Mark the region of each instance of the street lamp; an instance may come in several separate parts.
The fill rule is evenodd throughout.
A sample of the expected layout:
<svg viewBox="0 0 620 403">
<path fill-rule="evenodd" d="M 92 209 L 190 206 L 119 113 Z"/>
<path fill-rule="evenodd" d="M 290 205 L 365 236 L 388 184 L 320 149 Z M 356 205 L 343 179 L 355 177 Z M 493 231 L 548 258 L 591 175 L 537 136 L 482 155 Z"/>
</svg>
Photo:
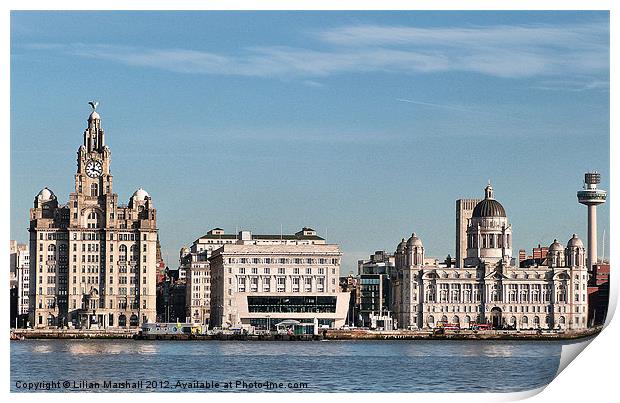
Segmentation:
<svg viewBox="0 0 620 403">
<path fill-rule="evenodd" d="M 270 315 L 266 315 L 267 321 L 267 329 L 269 334 L 271 333 L 270 324 Z"/>
</svg>

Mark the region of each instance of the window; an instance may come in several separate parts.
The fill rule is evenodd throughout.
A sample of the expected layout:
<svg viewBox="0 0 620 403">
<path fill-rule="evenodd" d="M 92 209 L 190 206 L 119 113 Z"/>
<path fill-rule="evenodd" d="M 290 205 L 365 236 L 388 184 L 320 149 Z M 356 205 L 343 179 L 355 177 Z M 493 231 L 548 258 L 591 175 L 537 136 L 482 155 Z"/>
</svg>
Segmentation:
<svg viewBox="0 0 620 403">
<path fill-rule="evenodd" d="M 124 262 L 128 261 L 127 260 L 127 246 L 125 245 L 120 245 L 119 248 L 119 261 Z"/>
<path fill-rule="evenodd" d="M 91 196 L 97 196 L 99 195 L 98 188 L 98 184 L 92 183 L 90 189 Z"/>
<path fill-rule="evenodd" d="M 89 228 L 97 228 L 100 226 L 99 223 L 99 215 L 96 211 L 91 211 L 87 216 L 86 223 L 86 227 Z"/>
</svg>

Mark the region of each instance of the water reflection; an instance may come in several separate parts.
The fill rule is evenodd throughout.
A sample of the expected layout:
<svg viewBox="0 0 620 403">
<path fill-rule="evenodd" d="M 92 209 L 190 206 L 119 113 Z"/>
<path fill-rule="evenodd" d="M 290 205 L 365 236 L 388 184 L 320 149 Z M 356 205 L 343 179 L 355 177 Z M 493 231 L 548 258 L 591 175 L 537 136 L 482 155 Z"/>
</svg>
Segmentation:
<svg viewBox="0 0 620 403">
<path fill-rule="evenodd" d="M 158 354 L 159 350 L 155 344 L 141 344 L 137 349 L 137 353 L 141 355 L 153 355 Z"/>
<path fill-rule="evenodd" d="M 358 341 L 303 342 L 141 341 L 94 340 L 32 340 L 23 342 L 11 342 L 11 369 L 12 389 L 15 380 L 70 379 L 98 380 L 111 378 L 136 380 L 163 379 L 172 382 L 183 379 L 211 379 L 221 382 L 238 380 L 284 382 L 296 381 L 308 383 L 310 392 L 415 392 L 520 391 L 545 385 L 553 379 L 558 367 L 562 343 L 550 342 L 541 343 L 493 341 Z M 470 382 L 473 373 L 477 381 Z"/>
<path fill-rule="evenodd" d="M 33 352 L 38 353 L 51 353 L 52 351 L 51 345 L 49 344 L 38 344 L 33 346 Z"/>
</svg>

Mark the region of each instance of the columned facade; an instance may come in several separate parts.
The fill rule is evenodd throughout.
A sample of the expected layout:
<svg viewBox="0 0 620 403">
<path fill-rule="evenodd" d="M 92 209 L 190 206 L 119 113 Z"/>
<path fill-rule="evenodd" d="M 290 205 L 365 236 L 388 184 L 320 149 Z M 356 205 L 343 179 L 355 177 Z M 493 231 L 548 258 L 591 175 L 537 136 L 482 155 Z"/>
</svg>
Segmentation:
<svg viewBox="0 0 620 403">
<path fill-rule="evenodd" d="M 550 245 L 547 260 L 541 265 L 523 268 L 511 265 L 511 241 L 512 230 L 502 205 L 494 200 L 493 191 L 490 185 L 485 190 L 485 198 L 475 208 L 468 229 L 468 254 L 465 267 L 452 267 L 424 262 L 422 241 L 414 234 L 407 242 L 403 240 L 397 247 L 395 258 L 397 272 L 395 312 L 399 328 L 434 328 L 440 326 L 449 326 L 453 328 L 469 328 L 478 324 L 490 325 L 494 328 L 519 329 L 549 329 L 560 330 L 585 329 L 587 325 L 587 284 L 588 276 L 583 242 L 574 234 L 565 248 L 556 240 Z"/>
</svg>

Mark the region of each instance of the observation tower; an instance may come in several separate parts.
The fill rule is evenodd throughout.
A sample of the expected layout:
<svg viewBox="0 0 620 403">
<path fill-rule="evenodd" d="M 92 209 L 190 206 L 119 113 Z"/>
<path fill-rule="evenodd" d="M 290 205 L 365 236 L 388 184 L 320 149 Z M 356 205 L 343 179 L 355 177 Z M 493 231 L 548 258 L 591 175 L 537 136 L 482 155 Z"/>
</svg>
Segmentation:
<svg viewBox="0 0 620 403">
<path fill-rule="evenodd" d="M 592 273 L 592 266 L 597 263 L 597 217 L 596 212 L 597 206 L 606 202 L 607 192 L 601 189 L 598 189 L 597 186 L 600 182 L 600 173 L 595 171 L 585 173 L 583 190 L 577 191 L 577 196 L 579 203 L 586 205 L 588 208 L 588 251 L 587 255 L 589 272 Z"/>
</svg>

